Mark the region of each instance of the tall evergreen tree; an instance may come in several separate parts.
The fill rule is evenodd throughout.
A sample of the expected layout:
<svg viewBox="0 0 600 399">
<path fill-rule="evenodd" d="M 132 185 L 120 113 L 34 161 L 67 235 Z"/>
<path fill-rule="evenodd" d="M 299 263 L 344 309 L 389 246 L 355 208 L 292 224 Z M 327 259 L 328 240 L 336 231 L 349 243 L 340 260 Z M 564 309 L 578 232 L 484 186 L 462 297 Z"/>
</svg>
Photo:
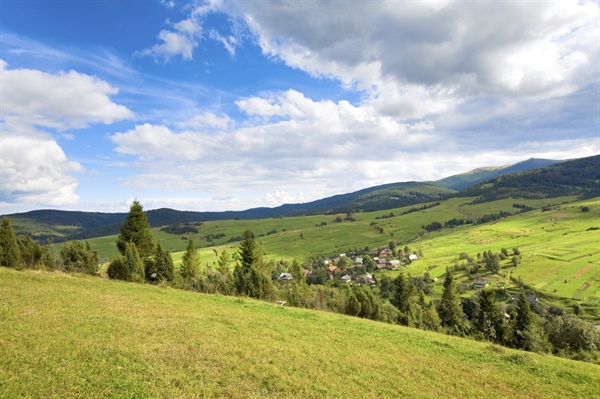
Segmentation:
<svg viewBox="0 0 600 399">
<path fill-rule="evenodd" d="M 21 257 L 19 245 L 14 231 L 9 218 L 5 216 L 2 220 L 2 224 L 0 226 L 0 266 L 15 268 L 19 266 L 21 262 Z"/>
<path fill-rule="evenodd" d="M 133 242 L 137 248 L 140 258 L 147 258 L 153 254 L 154 248 L 153 238 L 147 218 L 142 206 L 139 201 L 135 200 L 131 206 L 127 217 L 123 225 L 120 229 L 120 233 L 117 240 L 117 247 L 122 255 L 125 255 L 127 242 Z"/>
<path fill-rule="evenodd" d="M 416 291 L 413 281 L 411 279 L 407 279 L 402 272 L 396 277 L 393 283 L 392 296 L 390 299 L 391 304 L 395 306 L 400 312 L 399 324 L 409 326 L 415 326 L 415 307 L 413 302 Z"/>
<path fill-rule="evenodd" d="M 153 267 L 152 273 L 150 273 L 150 278 L 153 273 L 156 275 L 153 279 L 160 281 L 173 281 L 174 277 L 174 263 L 170 253 L 168 250 L 163 250 L 159 242 L 156 248 L 154 256 L 154 259 L 152 263 Z M 147 278 L 148 276 L 148 270 L 147 272 Z"/>
<path fill-rule="evenodd" d="M 236 290 L 239 295 L 247 295 L 254 298 L 266 298 L 272 293 L 272 285 L 271 281 L 258 267 L 258 258 L 256 244 L 253 233 L 249 230 L 246 230 L 243 235 L 243 239 L 240 244 L 239 256 L 240 262 L 234 269 L 234 282 Z"/>
<path fill-rule="evenodd" d="M 128 242 L 125 246 L 125 250 L 124 265 L 128 276 L 128 280 L 136 282 L 140 282 L 144 281 L 145 274 L 143 262 L 140 258 L 137 248 L 133 242 Z"/>
<path fill-rule="evenodd" d="M 188 283 L 197 278 L 200 272 L 200 263 L 199 256 L 197 250 L 194 245 L 193 240 L 189 239 L 187 247 L 182 259 L 182 264 L 180 268 L 180 274 L 184 281 Z"/>
<path fill-rule="evenodd" d="M 478 292 L 477 299 L 478 305 L 478 310 L 473 321 L 474 326 L 482 333 L 487 340 L 498 343 L 503 343 L 504 339 L 504 314 L 499 308 L 496 303 L 495 292 L 491 289 L 483 289 Z"/>
<path fill-rule="evenodd" d="M 459 335 L 463 335 L 465 331 L 465 325 L 462 318 L 463 313 L 460 298 L 456 286 L 452 269 L 448 267 L 444 283 L 444 289 L 439 309 L 439 315 L 441 320 L 442 326 L 446 328 L 451 334 Z"/>
<path fill-rule="evenodd" d="M 528 332 L 531 328 L 534 316 L 526 296 L 525 292 L 522 288 L 517 300 L 515 310 L 516 314 L 513 321 L 513 343 L 516 348 L 527 349 Z"/>
</svg>

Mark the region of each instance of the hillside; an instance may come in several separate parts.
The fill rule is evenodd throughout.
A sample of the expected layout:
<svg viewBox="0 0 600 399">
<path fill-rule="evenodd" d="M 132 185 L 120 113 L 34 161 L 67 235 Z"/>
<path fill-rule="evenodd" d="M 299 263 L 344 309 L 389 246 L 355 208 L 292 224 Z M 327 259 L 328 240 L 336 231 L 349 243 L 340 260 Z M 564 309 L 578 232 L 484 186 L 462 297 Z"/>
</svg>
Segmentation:
<svg viewBox="0 0 600 399">
<path fill-rule="evenodd" d="M 382 210 L 390 209 L 432 201 L 437 201 L 450 195 L 457 194 L 457 190 L 488 180 L 493 177 L 548 165 L 559 161 L 532 159 L 511 166 L 487 168 L 453 176 L 433 182 L 413 182 L 393 183 L 367 188 L 356 192 L 337 195 L 303 204 L 286 204 L 273 208 L 256 208 L 240 211 L 206 212 L 182 211 L 167 209 L 146 210 L 150 225 L 154 227 L 174 224 L 234 219 L 245 220 L 267 218 Z M 9 215 L 18 234 L 27 234 L 42 242 L 50 237 L 56 242 L 73 239 L 82 239 L 117 234 L 127 214 L 123 213 L 112 214 L 89 212 L 78 212 L 51 210 L 39 210 Z M 514 192 L 527 191 L 526 188 L 513 187 Z M 465 195 L 480 195 L 470 193 Z"/>
<path fill-rule="evenodd" d="M 172 398 L 216 397 L 244 398 L 248 397 L 309 398 L 335 397 L 358 398 L 410 397 L 425 398 L 486 397 L 491 398 L 536 398 L 595 397 L 600 389 L 600 366 L 512 350 L 494 345 L 329 313 L 291 308 L 240 298 L 204 295 L 158 287 L 61 274 L 30 271 L 19 272 L 0 267 L 0 351 L 0 397 L 57 398 L 77 398 L 167 397 Z"/>
<path fill-rule="evenodd" d="M 476 185 L 461 191 L 460 196 L 478 196 L 480 203 L 508 197 L 517 198 L 541 198 L 571 195 L 583 198 L 590 198 L 600 195 L 600 155 L 563 162 L 543 168 L 526 170 L 522 172 L 505 175 Z"/>
<path fill-rule="evenodd" d="M 433 183 L 453 190 L 460 191 L 479 183 L 512 173 L 516 173 L 532 169 L 542 168 L 556 164 L 563 161 L 532 158 L 513 165 L 494 167 L 483 167 L 464 173 L 445 178 L 432 182 Z"/>
</svg>

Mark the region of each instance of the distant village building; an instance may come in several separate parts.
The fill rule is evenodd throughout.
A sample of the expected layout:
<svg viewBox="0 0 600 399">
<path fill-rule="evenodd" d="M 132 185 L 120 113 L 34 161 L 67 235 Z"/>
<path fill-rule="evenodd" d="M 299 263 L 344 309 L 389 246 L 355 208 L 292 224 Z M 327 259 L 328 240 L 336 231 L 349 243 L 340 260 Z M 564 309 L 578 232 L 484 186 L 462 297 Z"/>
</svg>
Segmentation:
<svg viewBox="0 0 600 399">
<path fill-rule="evenodd" d="M 486 287 L 489 286 L 489 282 L 487 280 L 481 279 L 475 279 L 473 286 L 474 289 L 481 289 Z"/>
<path fill-rule="evenodd" d="M 291 281 L 293 277 L 291 273 L 288 273 L 284 272 L 280 274 L 279 279 L 282 281 Z"/>
<path fill-rule="evenodd" d="M 345 276 L 341 277 L 340 281 L 344 283 L 348 283 L 349 282 L 353 279 L 352 278 L 350 275 L 343 275 Z"/>
<path fill-rule="evenodd" d="M 412 261 L 415 261 L 419 259 L 417 255 L 415 254 L 411 254 L 409 255 L 409 259 L 412 263 Z"/>
</svg>

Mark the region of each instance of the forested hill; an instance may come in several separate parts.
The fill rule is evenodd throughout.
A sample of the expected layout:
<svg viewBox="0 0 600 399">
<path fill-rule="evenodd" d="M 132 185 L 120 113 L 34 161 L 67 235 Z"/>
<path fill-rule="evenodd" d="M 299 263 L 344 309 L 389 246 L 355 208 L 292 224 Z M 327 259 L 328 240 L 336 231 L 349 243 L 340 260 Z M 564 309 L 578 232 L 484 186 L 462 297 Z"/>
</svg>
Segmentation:
<svg viewBox="0 0 600 399">
<path fill-rule="evenodd" d="M 181 211 L 165 208 L 146 211 L 151 227 L 191 222 L 198 222 L 231 219 L 260 219 L 264 218 L 383 210 L 426 202 L 437 201 L 452 195 L 480 197 L 480 202 L 502 197 L 546 197 L 567 195 L 588 196 L 600 195 L 600 156 L 564 162 L 532 159 L 508 167 L 494 168 L 484 168 L 433 182 L 406 182 L 381 185 L 346 194 L 342 194 L 302 204 L 287 204 L 273 208 L 255 208 L 242 211 L 207 212 Z M 51 236 L 56 241 L 86 238 L 116 234 L 126 217 L 126 213 L 109 213 L 45 210 L 37 210 L 29 212 L 9 215 L 18 234 L 27 234 L 41 241 Z M 547 164 L 556 163 L 548 167 L 502 176 L 459 192 L 449 187 L 461 187 L 469 182 L 480 183 L 491 173 L 504 173 L 511 170 L 521 170 Z"/>
<path fill-rule="evenodd" d="M 480 197 L 478 201 L 483 202 L 509 197 L 534 198 L 541 198 L 573 195 L 582 198 L 588 198 L 600 195 L 600 155 L 568 161 L 542 168 L 527 170 L 522 172 L 506 175 L 475 185 L 460 192 L 459 196 L 475 196 Z"/>
<path fill-rule="evenodd" d="M 460 191 L 479 183 L 496 178 L 500 176 L 553 165 L 563 161 L 532 158 L 513 165 L 494 167 L 486 167 L 480 168 L 464 173 L 444 178 L 433 182 L 434 184 L 455 190 Z"/>
</svg>

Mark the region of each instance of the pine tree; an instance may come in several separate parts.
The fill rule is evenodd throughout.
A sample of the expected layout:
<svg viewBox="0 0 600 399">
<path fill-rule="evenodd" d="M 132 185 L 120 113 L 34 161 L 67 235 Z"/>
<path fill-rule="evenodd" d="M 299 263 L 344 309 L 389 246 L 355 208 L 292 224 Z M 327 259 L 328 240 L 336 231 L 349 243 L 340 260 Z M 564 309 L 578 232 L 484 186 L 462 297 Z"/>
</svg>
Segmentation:
<svg viewBox="0 0 600 399">
<path fill-rule="evenodd" d="M 125 246 L 124 266 L 127 273 L 127 279 L 131 281 L 138 282 L 144 281 L 145 274 L 144 271 L 144 266 L 142 261 L 140 258 L 137 248 L 134 243 L 128 242 Z"/>
<path fill-rule="evenodd" d="M 504 315 L 496 304 L 495 293 L 492 289 L 484 289 L 479 291 L 477 298 L 478 306 L 477 314 L 475 315 L 474 322 L 475 327 L 482 333 L 487 340 L 498 343 L 503 343 L 504 339 Z"/>
<path fill-rule="evenodd" d="M 127 217 L 123 225 L 120 229 L 120 234 L 117 240 L 117 247 L 122 255 L 125 255 L 126 249 L 126 243 L 133 242 L 137 248 L 139 255 L 142 259 L 150 256 L 153 254 L 154 248 L 153 238 L 147 218 L 142 206 L 136 199 L 131 206 Z"/>
<path fill-rule="evenodd" d="M 180 274 L 184 281 L 188 283 L 192 282 L 196 278 L 197 278 L 200 272 L 200 262 L 198 253 L 194 245 L 193 240 L 189 239 L 187 247 L 182 259 L 182 265 L 180 269 Z"/>
<path fill-rule="evenodd" d="M 513 323 L 513 343 L 516 348 L 527 349 L 528 332 L 530 329 L 533 322 L 533 312 L 532 312 L 524 290 L 522 289 L 517 299 L 515 311 L 516 313 Z"/>
<path fill-rule="evenodd" d="M 7 217 L 3 217 L 0 227 L 0 266 L 15 268 L 19 266 L 21 262 L 21 257 L 19 245 L 14 231 L 9 218 Z"/>
<path fill-rule="evenodd" d="M 411 279 L 407 279 L 402 272 L 396 277 L 393 283 L 392 296 L 390 299 L 390 303 L 396 307 L 400 312 L 399 324 L 409 326 L 415 326 L 415 308 L 413 302 L 416 290 L 414 284 Z"/>
<path fill-rule="evenodd" d="M 239 255 L 240 263 L 234 268 L 234 285 L 239 295 L 247 295 L 254 298 L 265 298 L 271 295 L 273 290 L 271 281 L 258 267 L 259 256 L 257 254 L 256 244 L 253 233 L 249 230 L 246 230 L 243 235 L 243 239 L 240 245 Z"/>
<path fill-rule="evenodd" d="M 168 281 L 173 281 L 174 277 L 174 265 L 173 260 L 169 251 L 167 250 L 163 250 L 159 242 L 157 246 L 154 257 L 154 271 L 156 280 L 161 281 L 163 280 Z"/>
<path fill-rule="evenodd" d="M 447 271 L 444 283 L 444 289 L 439 309 L 439 315 L 441 320 L 442 326 L 446 328 L 452 334 L 459 335 L 463 335 L 465 331 L 465 326 L 462 317 L 462 313 L 463 313 L 460 299 L 453 276 L 453 270 L 449 268 Z"/>
</svg>

